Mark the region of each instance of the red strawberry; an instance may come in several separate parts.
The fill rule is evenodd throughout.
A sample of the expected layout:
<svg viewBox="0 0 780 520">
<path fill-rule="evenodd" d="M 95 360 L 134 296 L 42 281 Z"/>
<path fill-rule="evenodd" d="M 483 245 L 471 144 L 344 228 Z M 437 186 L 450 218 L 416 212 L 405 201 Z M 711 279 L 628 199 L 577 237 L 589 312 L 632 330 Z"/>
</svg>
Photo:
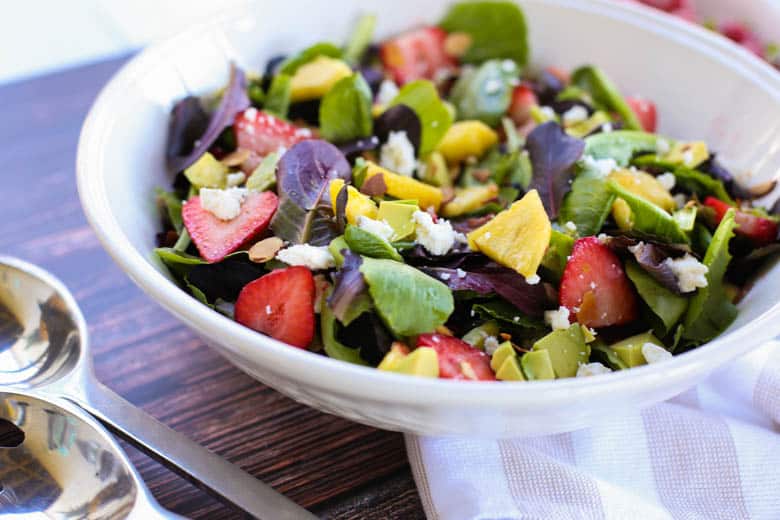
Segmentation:
<svg viewBox="0 0 780 520">
<path fill-rule="evenodd" d="M 538 100 L 532 89 L 527 84 L 521 84 L 514 88 L 512 93 L 511 102 L 508 112 L 510 118 L 514 121 L 516 125 L 521 126 L 527 123 L 531 118 L 531 108 L 538 104 Z"/>
<path fill-rule="evenodd" d="M 672 12 L 677 10 L 683 7 L 683 0 L 638 0 L 643 4 L 653 7 L 660 10 L 668 12 Z"/>
<path fill-rule="evenodd" d="M 639 120 L 643 129 L 647 132 L 653 133 L 656 131 L 657 123 L 657 113 L 655 104 L 651 101 L 638 97 L 627 96 L 625 99 L 632 110 Z"/>
<path fill-rule="evenodd" d="M 182 210 L 182 218 L 188 232 L 203 258 L 211 263 L 220 261 L 227 255 L 235 251 L 246 244 L 266 230 L 278 206 L 278 197 L 272 192 L 250 192 L 242 204 L 240 213 L 236 218 L 225 222 L 201 207 L 200 196 L 193 197 L 184 203 Z"/>
<path fill-rule="evenodd" d="M 484 352 L 473 347 L 467 343 L 451 336 L 440 334 L 422 334 L 417 338 L 417 347 L 430 347 L 437 351 L 439 366 L 439 377 L 451 379 L 472 380 L 495 381 L 495 376 L 490 366 L 490 357 Z"/>
<path fill-rule="evenodd" d="M 312 137 L 312 132 L 307 128 L 301 128 L 267 113 L 251 107 L 236 115 L 233 127 L 238 148 L 249 150 L 263 156 L 276 151 L 281 147 L 288 148 L 298 142 Z"/>
<path fill-rule="evenodd" d="M 626 324 L 636 319 L 638 314 L 637 300 L 632 286 L 625 273 L 618 257 L 596 237 L 586 237 L 576 241 L 570 258 L 565 268 L 560 286 L 559 299 L 560 305 L 566 307 L 579 323 L 594 328 Z"/>
<path fill-rule="evenodd" d="M 778 236 L 778 224 L 772 220 L 745 212 L 737 210 L 735 216 L 735 221 L 737 226 L 734 232 L 750 239 L 757 247 L 763 246 L 771 243 L 777 240 Z M 727 203 L 713 197 L 707 197 L 704 202 L 705 205 L 715 210 L 717 222 L 721 221 L 727 211 L 732 207 Z"/>
<path fill-rule="evenodd" d="M 305 267 L 296 266 L 273 271 L 247 284 L 240 293 L 235 304 L 235 320 L 252 329 L 299 348 L 306 348 L 313 340 L 315 319 L 314 312 L 315 284 L 311 271 Z"/>
<path fill-rule="evenodd" d="M 442 71 L 452 70 L 455 64 L 454 60 L 445 52 L 444 43 L 447 35 L 443 30 L 437 27 L 426 27 L 407 32 L 386 41 L 381 45 L 380 56 L 383 64 L 391 73 L 395 81 L 401 85 L 417 79 L 435 79 L 436 75 Z"/>
</svg>

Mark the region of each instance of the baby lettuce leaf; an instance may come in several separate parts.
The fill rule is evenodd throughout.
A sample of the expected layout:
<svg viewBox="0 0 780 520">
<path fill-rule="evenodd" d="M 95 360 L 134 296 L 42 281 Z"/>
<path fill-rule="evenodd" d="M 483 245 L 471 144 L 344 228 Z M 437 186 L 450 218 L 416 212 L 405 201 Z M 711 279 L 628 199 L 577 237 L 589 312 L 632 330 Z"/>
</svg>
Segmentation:
<svg viewBox="0 0 780 520">
<path fill-rule="evenodd" d="M 572 221 L 576 226 L 578 234 L 582 236 L 594 235 L 600 231 L 611 209 L 615 196 L 607 187 L 605 180 L 597 173 L 580 167 L 579 173 L 577 173 L 571 186 L 571 190 L 564 199 L 560 210 L 559 221 L 564 222 Z"/>
<path fill-rule="evenodd" d="M 663 161 L 657 156 L 653 154 L 647 154 L 635 158 L 631 163 L 638 167 L 658 172 L 672 172 L 676 178 L 676 187 L 688 193 L 697 195 L 701 200 L 707 196 L 713 196 L 732 205 L 736 204 L 727 191 L 723 182 L 703 172 Z"/>
<path fill-rule="evenodd" d="M 374 234 L 352 224 L 348 224 L 345 229 L 344 238 L 350 249 L 355 253 L 374 258 L 381 258 L 403 262 L 401 255 L 391 246 L 389 242 Z"/>
<path fill-rule="evenodd" d="M 185 110 L 180 107 L 179 110 L 174 109 L 169 130 L 169 138 L 167 165 L 171 172 L 180 172 L 191 165 L 210 148 L 224 130 L 233 123 L 236 115 L 250 106 L 250 102 L 246 92 L 246 78 L 244 72 L 231 62 L 230 71 L 230 80 L 204 132 L 190 143 L 185 142 L 185 137 L 189 138 L 197 125 L 190 119 L 187 124 L 179 123 L 176 118 L 183 117 Z M 188 118 L 198 118 L 193 111 L 192 101 L 188 101 L 186 113 Z M 186 150 L 191 150 L 183 155 L 177 154 Z M 177 155 L 171 155 L 175 150 Z"/>
<path fill-rule="evenodd" d="M 517 81 L 519 70 L 513 61 L 503 62 L 499 60 L 490 60 L 485 62 L 475 70 L 467 70 L 462 73 L 453 87 L 450 94 L 450 100 L 456 107 L 459 120 L 480 120 L 492 127 L 497 126 L 509 107 L 513 88 L 513 83 Z"/>
<path fill-rule="evenodd" d="M 398 94 L 390 103 L 390 107 L 402 104 L 414 110 L 421 123 L 421 133 L 420 146 L 418 150 L 418 155 L 424 157 L 434 149 L 452 124 L 452 115 L 441 99 L 433 83 L 426 80 L 418 80 L 405 84 Z"/>
<path fill-rule="evenodd" d="M 676 253 L 675 256 L 679 256 L 679 252 L 670 250 L 652 242 L 640 241 L 632 247 L 626 249 L 632 253 L 639 266 L 660 285 L 676 294 L 682 294 L 676 275 L 665 261 L 666 259 L 672 257 L 671 253 Z M 616 240 L 611 238 L 610 242 L 611 246 Z"/>
<path fill-rule="evenodd" d="M 709 341 L 717 336 L 731 324 L 736 317 L 737 309 L 727 296 L 723 283 L 725 273 L 731 258 L 729 250 L 729 242 L 734 235 L 735 221 L 735 210 L 729 209 L 721 221 L 706 252 L 703 262 L 709 271 L 706 276 L 708 283 L 707 287 L 700 288 L 692 298 L 683 323 L 684 329 L 683 338 L 692 343 L 701 343 Z"/>
<path fill-rule="evenodd" d="M 574 245 L 574 238 L 553 228 L 549 245 L 542 260 L 541 266 L 545 271 L 556 283 L 560 281 Z"/>
<path fill-rule="evenodd" d="M 398 337 L 406 337 L 433 331 L 439 326 L 444 324 L 454 309 L 453 295 L 447 286 L 435 279 L 408 265 L 390 260 L 364 257 L 360 269 L 368 286 L 374 305 L 385 324 Z"/>
<path fill-rule="evenodd" d="M 372 14 L 364 14 L 357 22 L 343 52 L 343 59 L 352 66 L 358 65 L 372 41 L 376 22 L 376 16 Z"/>
<path fill-rule="evenodd" d="M 342 266 L 334 276 L 335 285 L 326 302 L 328 307 L 332 310 L 335 317 L 346 326 L 363 313 L 370 310 L 373 306 L 364 277 L 360 271 L 362 260 L 360 256 L 344 248 Z"/>
<path fill-rule="evenodd" d="M 216 264 L 202 264 L 193 266 L 187 275 L 186 279 L 189 285 L 196 287 L 204 295 L 208 301 L 213 303 L 218 299 L 234 302 L 243 287 L 248 283 L 262 276 L 266 271 L 261 265 L 251 262 L 245 254 L 231 256 Z"/>
<path fill-rule="evenodd" d="M 585 139 L 586 146 L 584 153 L 596 159 L 605 159 L 610 158 L 615 160 L 619 166 L 628 166 L 632 158 L 639 153 L 643 152 L 656 153 L 659 138 L 657 135 L 640 131 L 620 130 L 615 132 L 593 134 Z M 666 140 L 671 144 L 671 140 Z"/>
<path fill-rule="evenodd" d="M 608 181 L 607 186 L 614 194 L 625 201 L 632 211 L 633 226 L 631 230 L 641 235 L 653 237 L 660 241 L 675 244 L 689 244 L 689 238 L 681 229 L 676 220 L 668 213 L 659 207 L 645 199 L 627 190 L 615 181 Z"/>
<path fill-rule="evenodd" d="M 272 113 L 282 118 L 286 118 L 289 111 L 292 85 L 292 77 L 287 74 L 277 74 L 271 82 L 266 98 L 264 109 L 268 112 Z"/>
<path fill-rule="evenodd" d="M 581 156 L 585 146 L 585 141 L 569 136 L 556 122 L 547 122 L 535 128 L 527 137 L 526 144 L 532 166 L 533 175 L 529 187 L 538 191 L 548 216 L 552 219 L 557 218 L 561 204 L 565 195 L 571 188 L 572 168 Z"/>
<path fill-rule="evenodd" d="M 393 337 L 377 314 L 373 312 L 365 312 L 347 326 L 338 328 L 336 335 L 337 340 L 347 347 L 359 349 L 361 358 L 365 360 L 372 366 L 378 365 L 390 349 L 393 342 Z"/>
<path fill-rule="evenodd" d="M 664 324 L 660 336 L 665 336 L 683 316 L 688 306 L 688 299 L 670 291 L 659 283 L 635 262 L 629 261 L 625 265 L 627 275 L 635 287 L 640 296 L 650 310 Z"/>
<path fill-rule="evenodd" d="M 182 210 L 182 203 L 181 198 L 177 196 L 174 192 L 167 192 L 159 188 L 155 190 L 159 202 L 164 206 L 167 217 L 173 227 L 177 233 L 181 233 L 183 226 L 183 222 L 181 214 Z"/>
<path fill-rule="evenodd" d="M 472 44 L 460 59 L 464 63 L 480 63 L 490 59 L 511 59 L 521 66 L 525 66 L 528 62 L 529 50 L 526 21 L 523 12 L 514 2 L 504 1 L 464 1 L 453 5 L 439 24 L 446 32 L 465 32 L 471 36 Z"/>
<path fill-rule="evenodd" d="M 371 111 L 372 95 L 368 85 L 360 74 L 355 73 L 338 81 L 326 94 L 321 102 L 319 119 L 320 123 L 320 132 L 323 138 L 335 143 L 341 143 L 360 138 L 370 136 L 372 129 L 372 120 Z"/>
<path fill-rule="evenodd" d="M 324 140 L 303 140 L 294 145 L 280 159 L 277 170 L 277 182 L 280 199 L 279 207 L 271 223 L 271 228 L 278 237 L 294 244 L 308 243 L 314 245 L 328 245 L 337 233 L 329 198 L 328 187 L 331 180 L 340 178 L 347 182 L 351 177 L 351 168 L 342 153 L 333 145 Z"/>
<path fill-rule="evenodd" d="M 513 327 L 529 329 L 544 330 L 546 327 L 543 321 L 537 317 L 530 317 L 521 312 L 514 306 L 502 300 L 495 299 L 487 302 L 479 303 L 473 305 L 473 310 L 485 319 L 492 319 L 500 321 Z"/>
<path fill-rule="evenodd" d="M 325 352 L 329 357 L 340 360 L 360 365 L 368 365 L 361 357 L 359 349 L 349 347 L 343 344 L 336 339 L 336 334 L 339 324 L 336 319 L 333 312 L 328 305 L 322 304 L 320 316 L 321 336 Z M 325 297 L 330 296 L 332 289 L 329 289 Z"/>
<path fill-rule="evenodd" d="M 611 112 L 615 112 L 621 117 L 624 127 L 630 130 L 642 130 L 642 125 L 615 85 L 601 70 L 594 66 L 584 66 L 577 69 L 572 73 L 571 80 L 572 84 L 588 92 L 597 108 Z"/>
<path fill-rule="evenodd" d="M 343 53 L 339 47 L 329 42 L 319 42 L 288 58 L 279 65 L 278 73 L 284 74 L 292 76 L 301 66 L 312 61 L 320 56 L 325 56 L 335 58 L 341 58 Z"/>
<path fill-rule="evenodd" d="M 171 170 L 175 171 L 171 163 L 179 158 L 188 156 L 192 153 L 195 143 L 204 133 L 209 123 L 209 117 L 203 107 L 199 98 L 195 96 L 189 96 L 176 103 L 172 109 L 169 123 L 166 152 L 166 159 Z"/>
</svg>

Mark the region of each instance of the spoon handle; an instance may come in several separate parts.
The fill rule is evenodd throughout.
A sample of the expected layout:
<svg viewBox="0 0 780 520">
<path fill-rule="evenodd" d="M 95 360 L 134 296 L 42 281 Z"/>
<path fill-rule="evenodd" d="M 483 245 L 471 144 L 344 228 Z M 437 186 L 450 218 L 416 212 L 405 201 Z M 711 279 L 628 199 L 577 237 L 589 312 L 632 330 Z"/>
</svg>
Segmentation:
<svg viewBox="0 0 780 520">
<path fill-rule="evenodd" d="M 194 484 L 260 519 L 272 519 L 287 520 L 312 519 L 316 517 L 267 485 L 183 435 L 174 431 L 119 396 L 98 381 L 91 381 L 86 384 L 80 399 L 73 400 L 104 424 L 111 431 Z"/>
</svg>

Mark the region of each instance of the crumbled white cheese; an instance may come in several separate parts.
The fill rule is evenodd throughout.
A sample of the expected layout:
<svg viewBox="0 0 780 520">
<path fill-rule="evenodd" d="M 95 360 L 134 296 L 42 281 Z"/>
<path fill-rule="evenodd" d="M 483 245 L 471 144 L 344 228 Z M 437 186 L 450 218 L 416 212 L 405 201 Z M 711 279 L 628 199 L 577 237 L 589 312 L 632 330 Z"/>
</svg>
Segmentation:
<svg viewBox="0 0 780 520">
<path fill-rule="evenodd" d="M 503 72 L 507 73 L 511 73 L 516 71 L 517 69 L 517 65 L 514 61 L 509 59 L 506 59 L 501 62 L 501 67 Z"/>
<path fill-rule="evenodd" d="M 496 350 L 500 347 L 500 343 L 495 336 L 488 336 L 483 343 L 484 350 L 488 355 L 492 357 Z"/>
<path fill-rule="evenodd" d="M 688 201 L 687 197 L 683 194 L 679 193 L 675 195 L 674 194 L 673 199 L 678 209 L 682 209 L 687 203 Z"/>
<path fill-rule="evenodd" d="M 396 132 L 390 132 L 387 142 L 381 147 L 380 154 L 380 162 L 381 166 L 396 173 L 406 176 L 412 176 L 416 166 L 416 161 L 414 148 L 405 131 L 400 131 Z"/>
<path fill-rule="evenodd" d="M 389 79 L 384 79 L 380 85 L 377 95 L 376 102 L 380 105 L 387 105 L 396 97 L 399 92 L 399 88 L 393 81 Z"/>
<path fill-rule="evenodd" d="M 456 271 L 458 278 L 462 279 L 466 277 L 467 276 L 467 272 L 459 268 L 457 268 Z"/>
<path fill-rule="evenodd" d="M 618 163 L 612 158 L 595 159 L 595 158 L 589 155 L 583 155 L 583 161 L 585 166 L 596 173 L 601 177 L 606 177 L 615 170 L 618 169 Z"/>
<path fill-rule="evenodd" d="M 542 115 L 547 119 L 549 120 L 553 120 L 556 118 L 556 114 L 553 108 L 552 108 L 548 106 L 542 106 L 539 110 Z"/>
<path fill-rule="evenodd" d="M 562 117 L 564 125 L 572 125 L 584 121 L 588 119 L 588 111 L 583 106 L 579 105 L 574 105 L 568 110 L 564 113 Z"/>
<path fill-rule="evenodd" d="M 658 139 L 656 146 L 657 153 L 660 155 L 666 155 L 670 151 L 671 147 L 670 142 L 665 139 Z"/>
<path fill-rule="evenodd" d="M 607 243 L 609 241 L 610 237 L 610 236 L 604 233 L 600 233 L 597 237 L 598 240 L 603 244 Z"/>
<path fill-rule="evenodd" d="M 691 255 L 686 253 L 682 258 L 667 258 L 664 262 L 672 271 L 677 279 L 680 290 L 684 293 L 692 292 L 699 288 L 707 287 L 708 283 L 706 276 L 708 272 L 708 268 Z"/>
<path fill-rule="evenodd" d="M 558 330 L 567 329 L 571 326 L 570 319 L 570 313 L 569 309 L 561 305 L 558 310 L 544 311 L 544 320 L 546 324 L 550 325 L 553 330 Z"/>
<path fill-rule="evenodd" d="M 586 364 L 580 363 L 577 370 L 576 377 L 585 377 L 598 375 L 612 372 L 612 370 L 601 363 L 597 362 L 594 362 Z"/>
<path fill-rule="evenodd" d="M 199 194 L 201 207 L 223 221 L 229 221 L 237 217 L 241 211 L 241 206 L 247 195 L 247 189 L 232 187 L 227 189 L 201 188 Z"/>
<path fill-rule="evenodd" d="M 494 78 L 487 81 L 484 86 L 484 90 L 486 94 L 491 95 L 498 93 L 502 89 L 503 83 L 499 80 Z"/>
<path fill-rule="evenodd" d="M 568 231 L 575 232 L 577 231 L 577 227 L 575 223 L 571 221 L 567 221 L 564 225 L 564 226 Z"/>
<path fill-rule="evenodd" d="M 541 278 L 536 273 L 532 275 L 525 278 L 526 283 L 530 285 L 536 285 L 541 282 Z"/>
<path fill-rule="evenodd" d="M 446 254 L 453 246 L 457 238 L 458 233 L 453 229 L 450 222 L 440 218 L 435 224 L 429 212 L 417 211 L 413 215 L 413 219 L 415 223 L 416 243 L 420 244 L 429 252 L 434 255 L 438 256 Z"/>
<path fill-rule="evenodd" d="M 676 183 L 676 178 L 674 174 L 670 172 L 666 172 L 656 177 L 656 180 L 660 183 L 662 187 L 668 191 L 670 191 L 675 187 Z"/>
<path fill-rule="evenodd" d="M 603 133 L 610 133 L 613 131 L 613 127 L 612 123 L 608 122 L 602 125 L 601 129 Z"/>
<path fill-rule="evenodd" d="M 322 270 L 335 267 L 335 262 L 334 258 L 326 246 L 314 246 L 307 244 L 298 244 L 279 251 L 276 256 L 276 259 L 292 266 L 304 266 L 312 270 Z"/>
<path fill-rule="evenodd" d="M 441 273 L 439 276 L 441 280 L 446 281 L 448 281 L 451 277 L 452 276 L 448 273 Z"/>
<path fill-rule="evenodd" d="M 394 232 L 393 228 L 384 220 L 381 221 L 369 218 L 362 215 L 358 217 L 357 222 L 358 227 L 377 236 L 382 239 L 389 242 L 390 238 L 393 236 Z"/>
<path fill-rule="evenodd" d="M 246 175 L 242 172 L 238 172 L 232 173 L 227 174 L 226 179 L 226 183 L 228 187 L 235 187 L 239 186 L 244 183 L 246 179 Z"/>
<path fill-rule="evenodd" d="M 648 364 L 652 364 L 667 360 L 673 357 L 671 353 L 664 348 L 652 343 L 647 342 L 641 348 L 642 354 Z"/>
<path fill-rule="evenodd" d="M 256 108 L 252 107 L 249 107 L 244 111 L 243 116 L 244 119 L 253 120 L 255 120 L 259 114 Z"/>
<path fill-rule="evenodd" d="M 692 165 L 694 161 L 694 156 L 693 151 L 689 149 L 689 150 L 684 151 L 682 155 L 683 163 L 687 166 L 692 166 Z"/>
</svg>

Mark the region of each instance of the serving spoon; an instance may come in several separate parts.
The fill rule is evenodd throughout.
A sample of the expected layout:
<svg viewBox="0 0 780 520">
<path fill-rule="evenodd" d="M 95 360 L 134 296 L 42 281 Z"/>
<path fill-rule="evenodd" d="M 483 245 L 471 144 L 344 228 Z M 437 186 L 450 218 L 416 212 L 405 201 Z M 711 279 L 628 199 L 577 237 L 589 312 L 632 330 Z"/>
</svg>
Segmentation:
<svg viewBox="0 0 780 520">
<path fill-rule="evenodd" d="M 0 256 L 0 386 L 32 390 L 43 399 L 66 399 L 91 414 L 113 432 L 190 481 L 258 518 L 291 519 L 317 518 L 307 511 L 242 470 L 156 420 L 117 395 L 97 380 L 89 353 L 86 324 L 74 298 L 58 279 L 38 267 L 11 257 Z"/>
</svg>

